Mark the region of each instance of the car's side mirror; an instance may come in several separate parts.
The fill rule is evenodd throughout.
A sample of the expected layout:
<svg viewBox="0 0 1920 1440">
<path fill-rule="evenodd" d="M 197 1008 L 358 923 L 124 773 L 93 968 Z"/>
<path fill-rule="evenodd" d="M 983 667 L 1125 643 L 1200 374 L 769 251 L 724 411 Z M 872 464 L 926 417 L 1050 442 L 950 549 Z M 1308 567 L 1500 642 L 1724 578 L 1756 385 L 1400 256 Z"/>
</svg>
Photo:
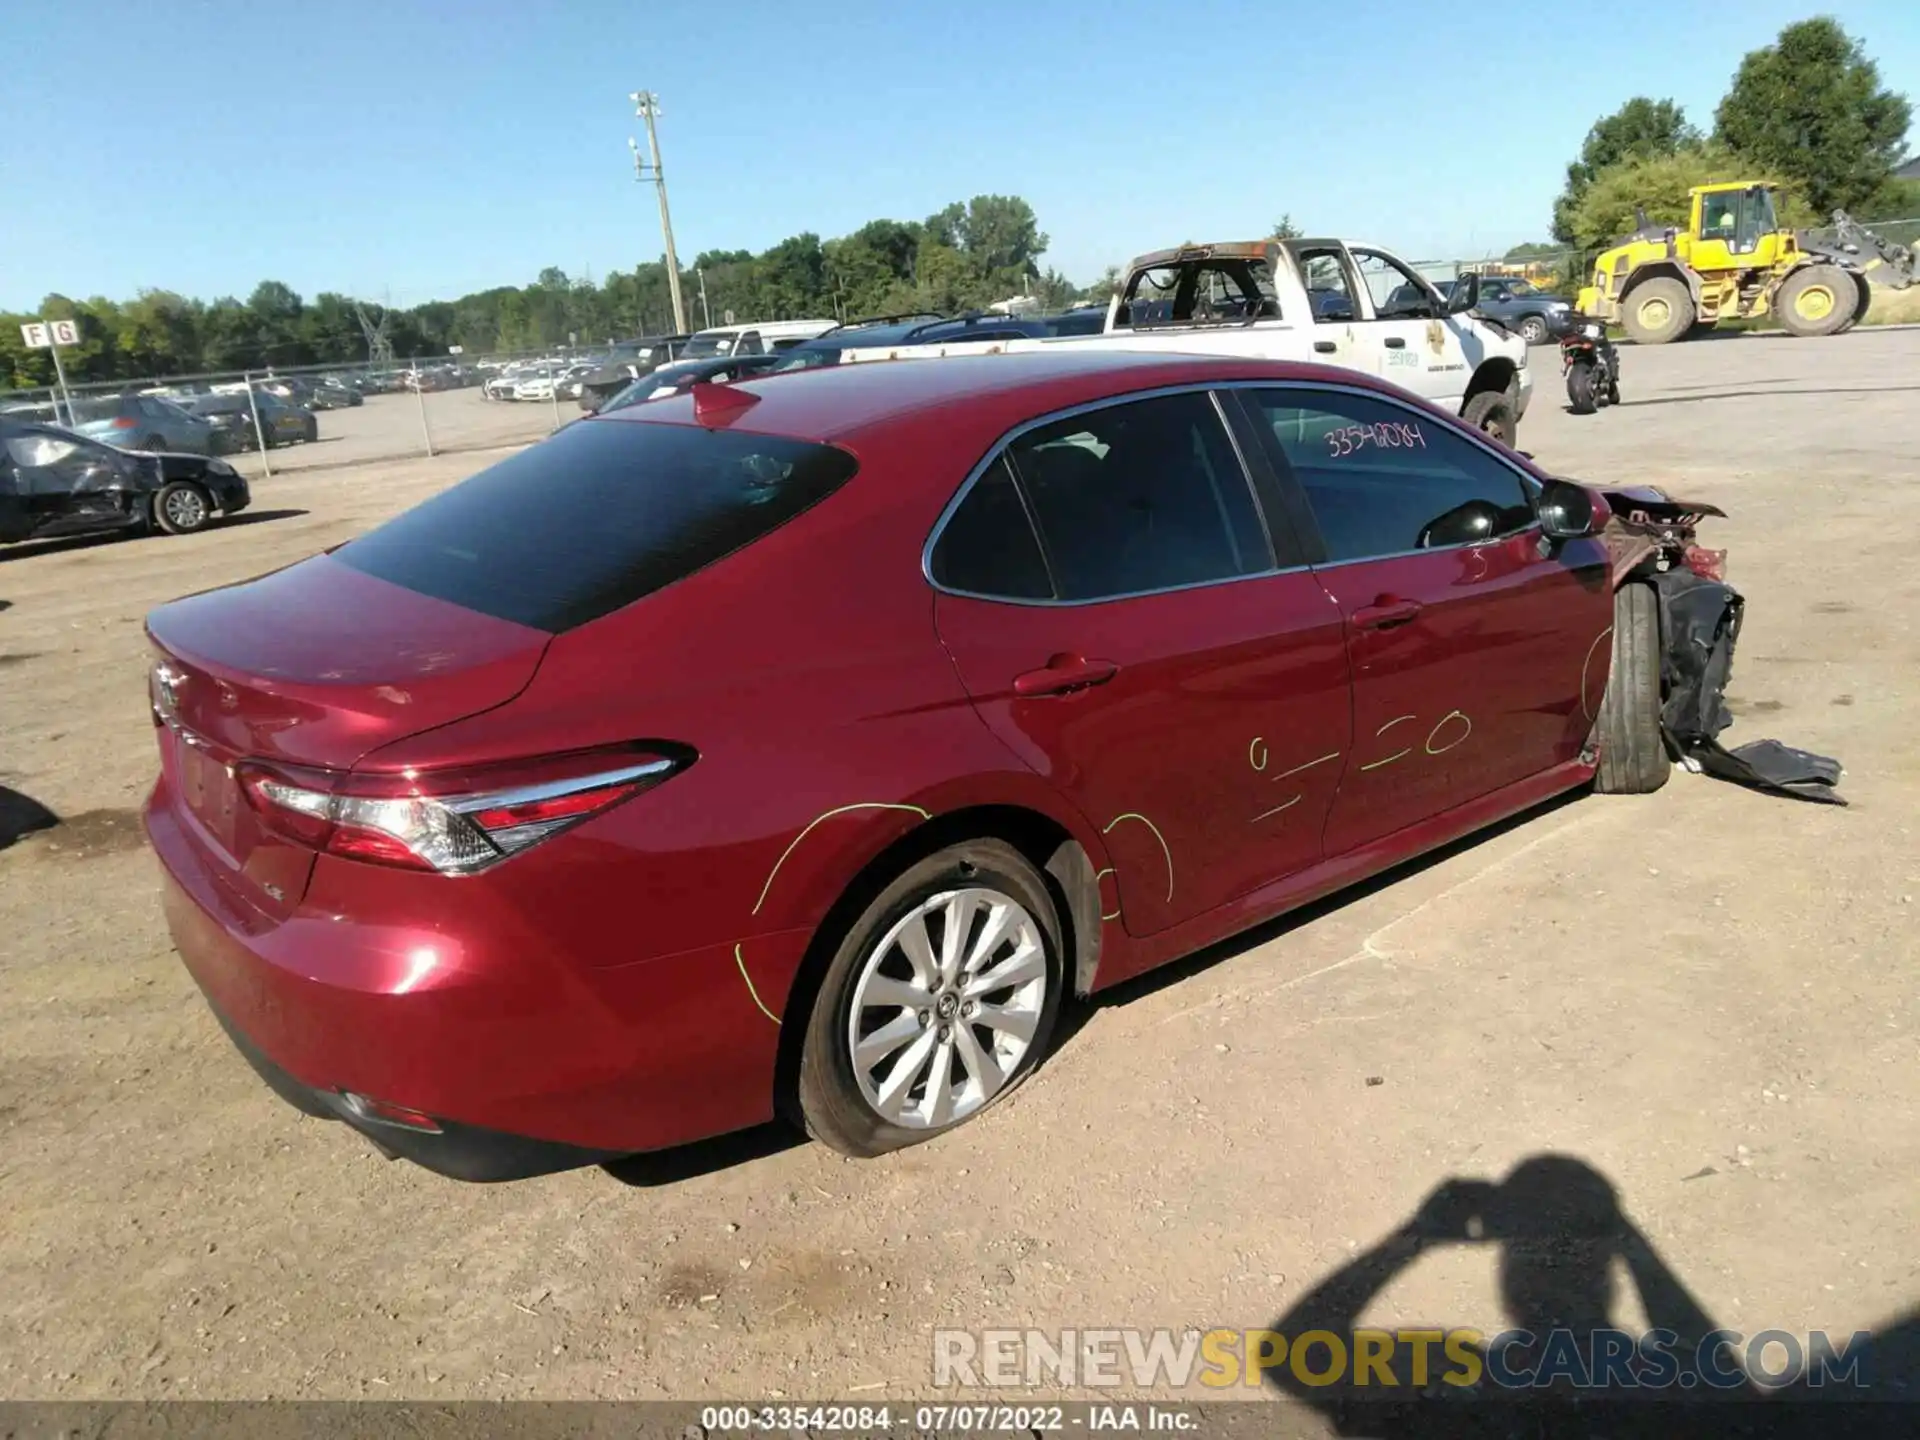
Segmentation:
<svg viewBox="0 0 1920 1440">
<path fill-rule="evenodd" d="M 1499 507 L 1486 500 L 1474 498 L 1437 517 L 1421 529 L 1416 542 L 1418 548 L 1438 548 L 1490 540 L 1499 532 L 1504 517 Z"/>
<path fill-rule="evenodd" d="M 1545 483 L 1538 503 L 1537 512 L 1543 534 L 1550 540 L 1571 540 L 1596 534 L 1603 528 L 1610 513 L 1591 491 L 1582 486 L 1563 481 L 1551 480 Z"/>
<path fill-rule="evenodd" d="M 1450 315 L 1463 313 L 1471 310 L 1479 303 L 1480 293 L 1480 283 L 1478 275 L 1470 275 L 1456 281 L 1447 299 L 1446 313 Z"/>
</svg>

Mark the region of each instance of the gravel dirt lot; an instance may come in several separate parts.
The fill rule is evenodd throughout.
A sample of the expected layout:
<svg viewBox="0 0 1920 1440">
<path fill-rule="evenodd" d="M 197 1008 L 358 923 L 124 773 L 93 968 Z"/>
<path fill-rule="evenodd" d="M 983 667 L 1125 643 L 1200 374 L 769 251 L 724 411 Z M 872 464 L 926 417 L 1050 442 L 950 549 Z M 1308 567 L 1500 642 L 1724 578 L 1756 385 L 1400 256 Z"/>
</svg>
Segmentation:
<svg viewBox="0 0 1920 1440">
<path fill-rule="evenodd" d="M 1911 559 L 1920 519 L 1920 331 L 1864 331 L 1820 343 L 1754 335 L 1625 354 L 1624 408 L 1567 416 L 1552 352 L 1535 351 L 1539 391 L 1522 443 L 1565 473 L 1597 481 L 1659 483 L 1729 511 L 1707 531 L 1750 601 L 1732 687 L 1734 743 L 1769 735 L 1845 759 L 1850 810 L 1773 799 L 1685 773 L 1648 799 L 1574 798 L 1106 998 L 1076 1015 L 1058 1055 L 1005 1107 L 940 1143 L 860 1164 L 771 1130 L 684 1152 L 506 1186 L 471 1188 L 381 1158 L 345 1127 L 301 1118 L 271 1095 L 233 1051 L 170 951 L 136 814 L 154 766 L 140 619 L 164 599 L 259 573 L 340 541 L 487 463 L 478 453 L 262 481 L 253 511 L 198 538 L 52 542 L 0 552 L 0 782 L 61 820 L 0 853 L 0 1397 L 928 1397 L 934 1327 L 1263 1326 L 1394 1228 L 1448 1177 L 1500 1178 L 1528 1156 L 1563 1153 L 1590 1165 L 1708 1315 L 1738 1331 L 1877 1328 L 1914 1315 L 1920 1296 L 1920 1013 L 1914 980 L 1920 888 L 1920 570 Z M 1368 1322 L 1505 1327 L 1494 1234 L 1484 1243 L 1433 1247 L 1370 1301 Z M 1635 1326 L 1646 1311 L 1620 1284 L 1612 1315 Z"/>
</svg>

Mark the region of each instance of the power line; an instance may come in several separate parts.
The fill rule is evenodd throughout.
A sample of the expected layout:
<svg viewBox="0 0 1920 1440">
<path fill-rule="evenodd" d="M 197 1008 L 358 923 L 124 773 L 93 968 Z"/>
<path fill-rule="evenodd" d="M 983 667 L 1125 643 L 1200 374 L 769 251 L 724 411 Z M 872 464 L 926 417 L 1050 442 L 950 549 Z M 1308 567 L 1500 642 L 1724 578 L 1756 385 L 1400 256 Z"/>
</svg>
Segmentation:
<svg viewBox="0 0 1920 1440">
<path fill-rule="evenodd" d="M 661 164 L 655 121 L 661 110 L 657 95 L 649 91 L 630 92 L 630 98 L 636 106 L 636 115 L 644 120 L 648 141 L 649 164 L 641 159 L 637 139 L 628 138 L 637 180 L 644 181 L 651 178 L 656 185 L 665 247 L 665 256 L 675 333 L 684 334 L 688 329 L 674 242 L 664 173 Z"/>
</svg>

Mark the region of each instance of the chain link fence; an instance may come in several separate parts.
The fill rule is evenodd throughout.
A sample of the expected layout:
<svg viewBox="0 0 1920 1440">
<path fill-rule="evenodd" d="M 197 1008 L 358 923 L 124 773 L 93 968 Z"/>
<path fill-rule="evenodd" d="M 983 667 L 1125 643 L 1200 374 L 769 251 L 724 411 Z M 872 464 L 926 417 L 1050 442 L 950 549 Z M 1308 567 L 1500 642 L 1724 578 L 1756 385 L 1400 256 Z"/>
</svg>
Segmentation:
<svg viewBox="0 0 1920 1440">
<path fill-rule="evenodd" d="M 337 364 L 129 379 L 0 392 L 0 415 L 57 423 L 124 448 L 219 454 L 252 477 L 521 445 L 540 439 L 581 414 L 578 381 L 606 358 L 606 352 L 580 348 L 479 356 L 408 357 L 383 364 Z"/>
</svg>

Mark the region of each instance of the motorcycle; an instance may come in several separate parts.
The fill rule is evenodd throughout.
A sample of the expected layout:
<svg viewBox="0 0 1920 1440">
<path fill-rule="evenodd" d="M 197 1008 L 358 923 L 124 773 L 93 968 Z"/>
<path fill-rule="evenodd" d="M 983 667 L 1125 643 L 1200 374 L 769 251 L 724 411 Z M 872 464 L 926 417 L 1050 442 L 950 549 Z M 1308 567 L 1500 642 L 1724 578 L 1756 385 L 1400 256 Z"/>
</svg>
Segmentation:
<svg viewBox="0 0 1920 1440">
<path fill-rule="evenodd" d="M 1602 406 L 1620 404 L 1618 352 L 1607 335 L 1604 322 L 1577 314 L 1571 316 L 1560 341 L 1564 377 L 1573 414 L 1591 414 Z"/>
</svg>

